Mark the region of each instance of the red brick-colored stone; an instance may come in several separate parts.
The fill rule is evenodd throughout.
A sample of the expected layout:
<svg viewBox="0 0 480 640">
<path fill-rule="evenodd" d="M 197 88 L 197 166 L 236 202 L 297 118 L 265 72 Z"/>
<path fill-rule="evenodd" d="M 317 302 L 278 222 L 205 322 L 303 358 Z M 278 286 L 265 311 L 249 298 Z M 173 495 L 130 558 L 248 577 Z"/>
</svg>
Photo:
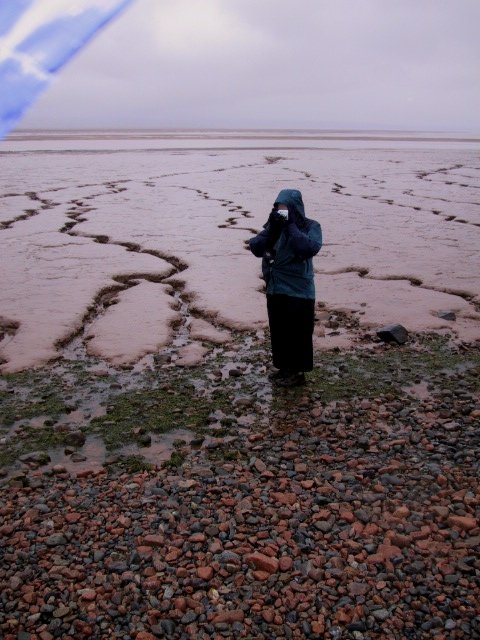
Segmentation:
<svg viewBox="0 0 480 640">
<path fill-rule="evenodd" d="M 223 623 L 232 624 L 235 622 L 243 622 L 245 615 L 243 611 L 239 609 L 233 610 L 223 611 L 215 614 L 212 620 L 213 624 L 219 623 Z"/>
<path fill-rule="evenodd" d="M 65 515 L 65 520 L 69 523 L 75 523 L 79 520 L 81 519 L 81 514 L 74 512 L 70 512 Z"/>
<path fill-rule="evenodd" d="M 278 567 L 281 572 L 285 572 L 290 570 L 292 568 L 293 564 L 293 559 L 288 556 L 282 556 L 279 560 Z"/>
<path fill-rule="evenodd" d="M 212 567 L 208 566 L 203 566 L 205 567 L 198 567 L 197 570 L 197 576 L 203 580 L 211 580 L 214 574 L 214 571 Z"/>
<path fill-rule="evenodd" d="M 261 614 L 264 621 L 270 624 L 273 622 L 275 614 L 273 610 L 271 609 L 264 609 Z"/>
<path fill-rule="evenodd" d="M 401 549 L 395 545 L 385 544 L 380 544 L 376 553 L 372 555 L 367 558 L 367 562 L 375 564 L 376 563 L 384 562 L 394 557 L 402 555 Z"/>
<path fill-rule="evenodd" d="M 289 492 L 272 492 L 271 496 L 273 500 L 280 504 L 289 505 L 293 505 L 298 499 L 296 494 Z"/>
<path fill-rule="evenodd" d="M 454 526 L 466 531 L 476 528 L 478 524 L 476 519 L 470 516 L 459 516 L 453 514 L 449 516 L 447 521 L 450 526 Z"/>
<path fill-rule="evenodd" d="M 257 571 L 253 571 L 253 576 L 256 581 L 262 582 L 267 581 L 271 574 L 265 571 L 259 570 L 255 570 Z"/>
<path fill-rule="evenodd" d="M 248 554 L 245 559 L 247 563 L 252 566 L 259 570 L 264 571 L 271 574 L 277 572 L 279 566 L 279 562 L 276 558 L 265 555 L 257 552 L 258 553 Z"/>
<path fill-rule="evenodd" d="M 144 545 L 147 546 L 161 546 L 163 545 L 165 541 L 163 536 L 162 535 L 154 534 L 147 534 L 143 539 Z"/>
</svg>

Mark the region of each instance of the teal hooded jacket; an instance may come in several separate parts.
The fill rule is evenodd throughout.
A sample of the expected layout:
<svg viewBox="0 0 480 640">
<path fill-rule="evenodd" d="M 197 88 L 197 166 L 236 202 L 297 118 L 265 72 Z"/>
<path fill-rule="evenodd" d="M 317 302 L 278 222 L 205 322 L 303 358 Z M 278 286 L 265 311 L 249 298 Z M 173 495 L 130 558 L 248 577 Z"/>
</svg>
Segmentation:
<svg viewBox="0 0 480 640">
<path fill-rule="evenodd" d="M 249 248 L 255 256 L 262 258 L 262 272 L 266 285 L 266 294 L 282 294 L 295 297 L 315 299 L 314 271 L 312 257 L 318 253 L 322 245 L 322 234 L 321 225 L 316 221 L 306 218 L 301 192 L 295 189 L 283 189 L 278 195 L 274 204 L 275 209 L 280 203 L 288 206 L 291 222 L 285 224 L 278 238 L 271 247 L 273 231 L 269 222 L 265 224 L 263 230 L 256 236 L 249 241 Z"/>
</svg>

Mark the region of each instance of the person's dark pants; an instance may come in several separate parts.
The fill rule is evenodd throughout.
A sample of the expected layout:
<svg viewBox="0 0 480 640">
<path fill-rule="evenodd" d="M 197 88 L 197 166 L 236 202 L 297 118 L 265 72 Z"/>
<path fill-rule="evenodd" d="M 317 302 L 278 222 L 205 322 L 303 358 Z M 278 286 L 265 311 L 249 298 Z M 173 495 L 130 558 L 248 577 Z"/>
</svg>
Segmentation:
<svg viewBox="0 0 480 640">
<path fill-rule="evenodd" d="M 278 294 L 267 294 L 267 307 L 271 339 L 273 363 L 276 368 L 293 372 L 304 372 L 313 370 L 313 349 L 312 338 L 314 326 L 314 312 L 315 300 Z"/>
</svg>

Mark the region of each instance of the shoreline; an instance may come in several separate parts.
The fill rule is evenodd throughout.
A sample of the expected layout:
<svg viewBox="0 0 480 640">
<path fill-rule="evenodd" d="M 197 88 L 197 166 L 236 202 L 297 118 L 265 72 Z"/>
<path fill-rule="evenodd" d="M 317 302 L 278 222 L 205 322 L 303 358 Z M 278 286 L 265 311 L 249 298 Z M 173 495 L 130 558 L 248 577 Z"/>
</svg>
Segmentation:
<svg viewBox="0 0 480 640">
<path fill-rule="evenodd" d="M 240 409 L 244 405 L 254 412 L 247 421 L 254 419 L 264 425 L 282 392 L 268 381 L 267 374 L 271 369 L 268 336 L 262 331 L 235 331 L 232 339 L 223 344 L 208 343 L 208 336 L 199 343 L 203 349 L 184 362 L 172 360 L 172 352 L 167 348 L 156 354 L 146 356 L 135 364 L 113 365 L 91 355 L 72 354 L 72 359 L 62 358 L 38 368 L 0 376 L 0 466 L 5 464 L 9 476 L 14 468 L 37 468 L 34 460 L 19 464 L 21 456 L 37 451 L 53 451 L 54 464 L 67 464 L 72 472 L 89 464 L 88 460 L 81 460 L 82 465 L 72 464 L 69 458 L 77 449 L 68 446 L 71 432 L 81 431 L 89 442 L 95 440 L 104 451 L 103 457 L 95 454 L 98 469 L 110 452 L 126 447 L 129 455 L 145 456 L 147 465 L 153 462 L 158 449 L 150 448 L 152 435 L 159 448 L 163 444 L 162 435 L 180 428 L 187 439 L 215 437 L 215 429 L 223 430 L 211 416 L 238 401 Z M 309 381 L 305 391 L 319 396 L 321 403 L 385 392 L 394 381 L 388 371 L 390 357 L 423 363 L 417 374 L 407 365 L 397 381 L 398 392 L 415 384 L 429 384 L 435 373 L 431 359 L 440 372 L 447 367 L 441 363 L 443 357 L 462 369 L 475 368 L 480 348 L 480 342 L 455 342 L 447 335 L 436 333 L 410 333 L 406 344 L 393 346 L 380 341 L 372 331 L 366 331 L 352 322 L 348 314 L 330 313 L 325 323 L 330 329 L 332 344 L 329 349 L 315 350 L 315 369 L 306 377 Z M 360 362 L 357 380 L 342 381 L 342 374 L 337 374 L 338 384 L 322 379 L 324 363 L 337 360 L 340 364 Z M 371 385 L 372 372 L 378 369 L 378 379 Z M 58 452 L 63 447 L 69 451 L 59 458 Z M 345 337 L 353 333 L 356 337 L 354 343 Z M 210 421 L 215 425 L 211 433 L 208 426 Z"/>
</svg>

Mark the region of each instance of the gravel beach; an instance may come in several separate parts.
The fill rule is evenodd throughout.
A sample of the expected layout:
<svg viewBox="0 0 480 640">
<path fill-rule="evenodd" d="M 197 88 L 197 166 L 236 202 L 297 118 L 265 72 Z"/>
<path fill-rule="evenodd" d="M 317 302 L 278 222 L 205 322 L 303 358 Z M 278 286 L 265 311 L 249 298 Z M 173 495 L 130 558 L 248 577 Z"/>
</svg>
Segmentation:
<svg viewBox="0 0 480 640">
<path fill-rule="evenodd" d="M 137 471 L 112 455 L 102 467 L 75 471 L 60 464 L 44 466 L 34 458 L 5 478 L 0 502 L 1 586 L 0 630 L 6 640 L 64 638 L 266 638 L 405 638 L 470 639 L 480 637 L 480 505 L 479 458 L 480 440 L 480 347 L 452 348 L 421 337 L 402 347 L 380 344 L 349 354 L 338 352 L 323 356 L 305 388 L 280 392 L 270 387 L 261 365 L 268 362 L 268 351 L 254 353 L 257 368 L 249 374 L 240 349 L 238 369 L 229 364 L 227 378 L 213 382 L 231 401 L 209 414 L 205 433 L 192 442 L 178 441 L 169 460 Z"/>
</svg>

